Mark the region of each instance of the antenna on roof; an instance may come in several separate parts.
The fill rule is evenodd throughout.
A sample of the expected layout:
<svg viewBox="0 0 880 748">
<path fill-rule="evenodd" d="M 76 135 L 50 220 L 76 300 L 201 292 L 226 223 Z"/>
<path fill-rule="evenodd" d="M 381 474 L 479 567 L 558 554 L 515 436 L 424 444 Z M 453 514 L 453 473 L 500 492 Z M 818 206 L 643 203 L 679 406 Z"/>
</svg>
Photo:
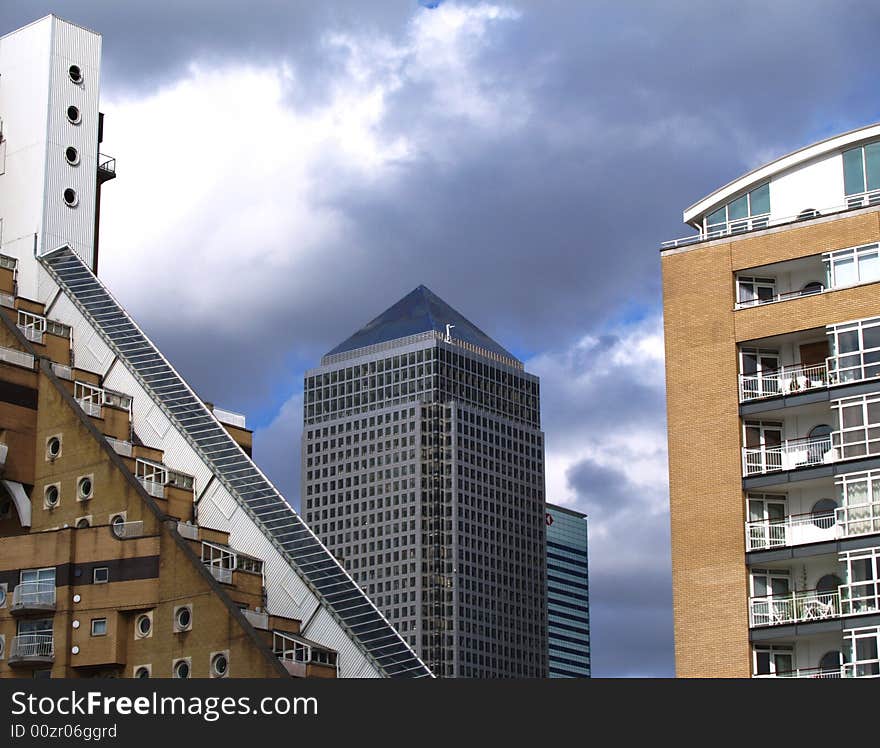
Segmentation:
<svg viewBox="0 0 880 748">
<path fill-rule="evenodd" d="M 456 325 L 447 323 L 446 326 L 445 342 L 449 343 L 453 342 L 452 341 L 451 331 Z"/>
</svg>

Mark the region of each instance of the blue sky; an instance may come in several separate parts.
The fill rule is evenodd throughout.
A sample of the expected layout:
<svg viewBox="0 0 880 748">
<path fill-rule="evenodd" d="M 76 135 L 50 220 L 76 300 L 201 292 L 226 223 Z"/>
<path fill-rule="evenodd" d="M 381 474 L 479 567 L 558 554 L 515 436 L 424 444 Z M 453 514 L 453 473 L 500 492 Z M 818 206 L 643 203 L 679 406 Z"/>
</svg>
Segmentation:
<svg viewBox="0 0 880 748">
<path fill-rule="evenodd" d="M 690 232 L 680 222 L 682 208 L 750 168 L 828 135 L 880 120 L 878 85 L 866 53 L 875 46 L 880 9 L 868 2 L 583 2 L 579 0 L 447 0 L 432 10 L 416 0 L 296 2 L 131 2 L 7 0 L 0 11 L 3 33 L 52 11 L 104 34 L 102 110 L 106 112 L 104 151 L 118 158 L 118 179 L 106 186 L 102 213 L 101 276 L 204 398 L 247 414 L 255 432 L 256 458 L 297 506 L 302 373 L 328 350 L 422 282 L 524 360 L 541 379 L 549 498 L 590 514 L 594 674 L 605 676 L 673 675 L 659 243 Z"/>
</svg>

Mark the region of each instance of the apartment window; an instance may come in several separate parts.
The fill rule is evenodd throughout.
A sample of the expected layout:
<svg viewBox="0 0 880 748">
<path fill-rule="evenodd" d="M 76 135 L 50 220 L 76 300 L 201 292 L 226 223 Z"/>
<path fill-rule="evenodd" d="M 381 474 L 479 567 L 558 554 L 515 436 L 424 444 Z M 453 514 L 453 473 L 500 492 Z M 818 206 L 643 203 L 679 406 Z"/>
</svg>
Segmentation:
<svg viewBox="0 0 880 748">
<path fill-rule="evenodd" d="M 772 278 L 763 278 L 747 276 L 741 276 L 737 278 L 737 298 L 740 306 L 750 306 L 768 302 L 773 300 L 776 295 L 776 281 Z"/>
<path fill-rule="evenodd" d="M 96 567 L 93 571 L 93 583 L 98 584 L 107 583 L 109 580 L 109 567 Z"/>
<path fill-rule="evenodd" d="M 875 677 L 880 675 L 880 627 L 870 627 L 846 631 L 843 650 L 844 668 L 846 675 L 858 677 Z"/>
<path fill-rule="evenodd" d="M 791 673 L 794 669 L 794 658 L 793 647 L 784 645 L 761 646 L 756 644 L 753 655 L 754 659 L 753 664 L 755 675 L 778 675 Z"/>
<path fill-rule="evenodd" d="M 91 636 L 105 636 L 107 633 L 107 618 L 91 619 Z"/>
<path fill-rule="evenodd" d="M 823 258 L 826 268 L 826 273 L 829 287 L 835 288 L 871 282 L 880 280 L 880 245 L 875 243 L 869 245 L 841 250 L 827 254 Z"/>
<path fill-rule="evenodd" d="M 845 536 L 853 536 L 880 532 L 880 471 L 870 471 L 872 472 L 845 475 L 837 478 L 836 483 L 838 488 L 842 506 L 838 513 L 839 517 L 838 521 Z"/>
<path fill-rule="evenodd" d="M 840 430 L 832 434 L 832 444 L 838 451 L 838 456 L 844 459 L 880 453 L 880 396 L 863 396 L 858 398 L 850 398 L 836 402 Z"/>
<path fill-rule="evenodd" d="M 831 356 L 829 360 L 829 376 L 834 383 L 852 382 L 875 377 L 880 375 L 880 318 L 873 318 L 836 325 L 830 328 L 828 333 L 831 344 Z"/>
<path fill-rule="evenodd" d="M 757 221 L 751 220 L 756 217 L 763 216 L 770 213 L 770 201 L 769 182 L 732 201 L 706 217 L 706 225 L 708 233 L 723 232 L 738 233 L 749 229 L 767 225 L 767 218 Z"/>
<path fill-rule="evenodd" d="M 880 143 L 873 143 L 848 150 L 843 153 L 843 159 L 845 192 L 847 196 L 880 189 Z"/>
</svg>

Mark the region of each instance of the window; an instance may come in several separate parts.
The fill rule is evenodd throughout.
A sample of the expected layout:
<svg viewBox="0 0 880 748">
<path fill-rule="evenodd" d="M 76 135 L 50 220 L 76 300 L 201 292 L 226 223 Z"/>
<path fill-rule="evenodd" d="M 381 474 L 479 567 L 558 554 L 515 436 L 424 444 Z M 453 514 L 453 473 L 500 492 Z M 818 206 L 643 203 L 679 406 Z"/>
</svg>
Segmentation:
<svg viewBox="0 0 880 748">
<path fill-rule="evenodd" d="M 75 106 L 72 105 L 67 108 L 67 117 L 69 121 L 73 124 L 79 124 L 81 120 L 80 110 Z"/>
<path fill-rule="evenodd" d="M 82 83 L 83 79 L 83 75 L 80 67 L 74 64 L 70 66 L 68 70 L 68 74 L 70 79 L 73 83 L 78 84 Z"/>
<path fill-rule="evenodd" d="M 77 499 L 83 501 L 92 498 L 93 492 L 93 481 L 91 476 L 84 476 L 79 478 L 77 484 Z"/>
<path fill-rule="evenodd" d="M 844 675 L 858 677 L 875 677 L 880 675 L 880 636 L 880 627 L 870 627 L 845 631 L 843 654 L 844 664 Z"/>
<path fill-rule="evenodd" d="M 46 454 L 47 460 L 53 460 L 60 456 L 61 452 L 61 436 L 53 436 L 47 439 L 46 448 Z"/>
<path fill-rule="evenodd" d="M 709 234 L 716 233 L 738 233 L 754 228 L 764 227 L 768 225 L 768 218 L 764 216 L 770 213 L 770 201 L 769 182 L 756 188 L 727 204 L 706 217 L 706 229 Z M 757 217 L 762 217 L 757 220 L 752 220 Z"/>
<path fill-rule="evenodd" d="M 189 631 L 192 627 L 192 613 L 191 606 L 182 606 L 175 609 L 174 616 L 174 630 L 177 632 Z"/>
<path fill-rule="evenodd" d="M 840 459 L 847 459 L 880 453 L 880 397 L 873 395 L 847 399 L 835 402 L 835 406 L 838 410 L 838 422 L 841 428 L 832 434 L 832 443 Z"/>
<path fill-rule="evenodd" d="M 152 627 L 152 618 L 150 614 L 142 614 L 137 617 L 135 626 L 136 638 L 145 638 L 151 635 Z"/>
<path fill-rule="evenodd" d="M 124 514 L 117 514 L 111 518 L 111 530 L 117 538 L 124 538 L 126 533 L 125 530 L 126 518 Z"/>
<path fill-rule="evenodd" d="M 85 529 L 91 527 L 91 515 L 86 517 L 81 517 L 77 519 L 75 525 L 76 529 Z"/>
<path fill-rule="evenodd" d="M 75 165 L 79 163 L 79 154 L 77 148 L 70 146 L 65 149 L 65 158 L 68 163 L 72 165 Z"/>
<path fill-rule="evenodd" d="M 189 658 L 175 660 L 172 667 L 173 677 L 180 679 L 186 679 L 190 677 L 191 667 Z"/>
<path fill-rule="evenodd" d="M 880 189 L 880 143 L 873 143 L 848 150 L 843 153 L 843 159 L 845 194 L 848 196 Z"/>
<path fill-rule="evenodd" d="M 60 502 L 60 493 L 59 484 L 53 484 L 46 487 L 44 493 L 44 506 L 47 508 L 52 509 L 58 506 Z"/>
<path fill-rule="evenodd" d="M 880 375 L 880 317 L 831 326 L 828 333 L 831 340 L 831 356 L 828 362 L 829 376 L 832 383 L 852 382 L 875 377 Z"/>
<path fill-rule="evenodd" d="M 741 276 L 737 278 L 737 297 L 738 305 L 743 306 L 750 306 L 763 303 L 774 300 L 776 296 L 775 278 L 761 278 L 746 276 Z"/>
<path fill-rule="evenodd" d="M 825 264 L 828 287 L 837 288 L 880 280 L 880 245 L 875 243 L 859 247 L 846 249 L 826 254 L 822 259 Z"/>
<path fill-rule="evenodd" d="M 224 652 L 216 653 L 211 656 L 211 671 L 212 677 L 224 677 L 227 675 L 229 666 L 228 659 L 228 655 L 225 651 Z"/>
<path fill-rule="evenodd" d="M 133 678 L 151 678 L 151 665 L 141 665 L 135 667 L 133 671 Z"/>
<path fill-rule="evenodd" d="M 107 633 L 107 618 L 91 619 L 91 636 L 105 636 Z"/>
<path fill-rule="evenodd" d="M 791 673 L 794 669 L 793 649 L 791 646 L 776 645 L 772 646 L 754 646 L 754 675 L 778 675 Z"/>
<path fill-rule="evenodd" d="M 78 203 L 78 197 L 76 191 L 72 188 L 66 188 L 63 192 L 63 197 L 65 204 L 69 207 L 75 207 Z"/>
<path fill-rule="evenodd" d="M 93 583 L 98 584 L 103 583 L 107 583 L 109 580 L 109 567 L 96 567 L 93 571 Z"/>
</svg>

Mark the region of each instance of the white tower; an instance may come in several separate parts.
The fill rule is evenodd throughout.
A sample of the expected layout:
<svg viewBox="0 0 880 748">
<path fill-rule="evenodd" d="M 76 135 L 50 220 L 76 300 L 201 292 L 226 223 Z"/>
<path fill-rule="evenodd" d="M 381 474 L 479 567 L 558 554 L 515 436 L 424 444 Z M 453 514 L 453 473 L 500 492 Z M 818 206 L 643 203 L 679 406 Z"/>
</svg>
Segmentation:
<svg viewBox="0 0 880 748">
<path fill-rule="evenodd" d="M 18 294 L 42 302 L 55 286 L 34 258 L 67 243 L 92 268 L 95 264 L 96 205 L 99 193 L 98 152 L 100 116 L 98 110 L 101 36 L 51 15 L 0 38 L 0 132 L 0 253 L 18 259 Z"/>
</svg>

